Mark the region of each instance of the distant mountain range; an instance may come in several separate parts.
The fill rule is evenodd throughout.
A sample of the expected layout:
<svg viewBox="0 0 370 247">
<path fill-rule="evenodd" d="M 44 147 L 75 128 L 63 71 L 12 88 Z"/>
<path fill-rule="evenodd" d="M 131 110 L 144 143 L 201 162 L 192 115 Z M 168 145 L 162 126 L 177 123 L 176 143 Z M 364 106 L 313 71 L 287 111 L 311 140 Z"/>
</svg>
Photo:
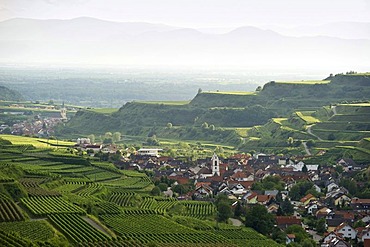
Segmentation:
<svg viewBox="0 0 370 247">
<path fill-rule="evenodd" d="M 114 22 L 85 17 L 68 20 L 53 20 L 13 19 L 0 22 L 0 63 L 6 63 L 91 64 L 157 65 L 175 65 L 246 66 L 254 67 L 265 66 L 283 68 L 287 66 L 304 67 L 309 66 L 335 68 L 352 69 L 356 66 L 365 67 L 370 64 L 370 23 L 339 23 L 315 27 L 301 27 L 293 29 L 286 29 L 270 27 L 276 31 L 248 26 L 238 28 L 227 33 L 212 33 L 194 29 L 176 27 L 159 24 L 132 22 Z"/>
</svg>

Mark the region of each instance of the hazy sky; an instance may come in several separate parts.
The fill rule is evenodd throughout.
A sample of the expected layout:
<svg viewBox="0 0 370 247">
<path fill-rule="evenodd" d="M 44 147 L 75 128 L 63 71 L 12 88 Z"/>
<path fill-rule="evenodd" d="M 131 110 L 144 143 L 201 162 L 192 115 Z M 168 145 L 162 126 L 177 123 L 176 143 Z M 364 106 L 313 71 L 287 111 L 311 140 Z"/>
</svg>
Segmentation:
<svg viewBox="0 0 370 247">
<path fill-rule="evenodd" d="M 370 22 L 370 0 L 0 0 L 0 21 L 17 17 L 41 19 L 67 19 L 85 16 L 117 21 L 137 21 L 161 23 L 186 27 L 236 27 L 246 25 L 262 26 L 267 25 L 291 26 L 304 25 L 317 25 L 332 22 L 349 21 Z"/>
</svg>

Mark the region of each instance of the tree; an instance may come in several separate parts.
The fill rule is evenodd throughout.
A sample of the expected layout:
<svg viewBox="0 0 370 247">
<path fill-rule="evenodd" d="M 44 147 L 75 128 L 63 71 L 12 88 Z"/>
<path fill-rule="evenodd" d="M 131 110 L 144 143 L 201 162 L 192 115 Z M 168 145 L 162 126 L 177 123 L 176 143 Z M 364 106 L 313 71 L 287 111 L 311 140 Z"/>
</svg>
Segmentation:
<svg viewBox="0 0 370 247">
<path fill-rule="evenodd" d="M 328 136 L 328 140 L 335 140 L 336 138 L 334 134 L 335 133 L 330 133 Z"/>
<path fill-rule="evenodd" d="M 288 146 L 293 146 L 294 140 L 292 137 L 289 137 L 287 140 L 287 142 Z"/>
<path fill-rule="evenodd" d="M 168 184 L 166 183 L 159 183 L 158 186 L 161 191 L 166 191 L 168 187 Z"/>
<path fill-rule="evenodd" d="M 297 225 L 292 225 L 288 227 L 285 232 L 288 234 L 295 234 L 296 238 L 296 242 L 300 243 L 304 241 L 304 240 L 309 238 L 309 236 L 307 232 L 301 226 Z"/>
<path fill-rule="evenodd" d="M 202 128 L 207 129 L 209 128 L 207 127 L 209 127 L 207 122 L 204 122 L 201 126 Z"/>
<path fill-rule="evenodd" d="M 280 244 L 285 244 L 286 242 L 286 233 L 279 229 L 280 228 L 274 227 L 272 231 L 272 236 L 271 236 L 273 240 Z"/>
<path fill-rule="evenodd" d="M 220 222 L 227 222 L 228 219 L 232 216 L 232 212 L 231 207 L 227 202 L 222 202 L 218 205 L 217 210 L 218 208 L 217 221 Z"/>
<path fill-rule="evenodd" d="M 172 123 L 169 122 L 169 124 L 168 122 L 166 127 L 169 129 L 171 129 L 173 127 Z"/>
<path fill-rule="evenodd" d="M 273 228 L 274 224 L 274 220 L 273 216 L 269 213 L 265 207 L 265 206 L 257 204 L 257 205 L 253 206 L 247 210 L 246 215 L 246 226 L 254 229 L 260 233 L 265 235 L 269 233 L 270 233 Z"/>
<path fill-rule="evenodd" d="M 186 186 L 179 184 L 178 184 L 174 186 L 173 191 L 179 194 L 180 195 L 184 194 L 188 192 L 187 188 L 184 187 Z"/>
<path fill-rule="evenodd" d="M 89 134 L 91 135 L 88 135 L 89 140 L 90 138 L 90 142 L 91 144 L 95 143 L 95 135 L 93 134 Z"/>
<path fill-rule="evenodd" d="M 294 212 L 294 208 L 292 204 L 291 203 L 288 198 L 284 198 L 286 199 L 281 203 L 281 207 L 280 205 L 283 214 L 286 215 L 292 215 Z"/>
<path fill-rule="evenodd" d="M 238 201 L 235 207 L 234 211 L 234 215 L 237 219 L 238 218 L 242 215 L 245 214 L 245 211 L 242 206 L 240 202 Z"/>
<path fill-rule="evenodd" d="M 154 196 L 159 196 L 161 193 L 161 191 L 159 187 L 157 186 L 156 186 L 151 190 L 150 194 Z"/>
<path fill-rule="evenodd" d="M 104 136 L 105 139 L 113 138 L 111 137 L 113 136 L 111 132 L 106 132 Z"/>
<path fill-rule="evenodd" d="M 259 85 L 256 89 L 257 92 L 261 91 L 262 89 L 261 85 L 260 87 Z"/>
<path fill-rule="evenodd" d="M 113 136 L 112 137 L 113 142 L 119 142 L 121 139 L 121 133 L 119 132 L 114 132 Z"/>
<path fill-rule="evenodd" d="M 325 218 L 322 218 L 318 220 L 316 224 L 316 230 L 318 234 L 323 234 L 326 230 L 326 223 Z"/>
</svg>

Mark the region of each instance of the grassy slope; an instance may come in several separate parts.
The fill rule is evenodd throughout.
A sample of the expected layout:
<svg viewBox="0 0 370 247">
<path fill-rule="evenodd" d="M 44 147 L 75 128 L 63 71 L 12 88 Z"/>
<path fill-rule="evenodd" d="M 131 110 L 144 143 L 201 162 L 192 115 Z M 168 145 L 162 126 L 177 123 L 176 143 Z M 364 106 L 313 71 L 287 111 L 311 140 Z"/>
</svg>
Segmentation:
<svg viewBox="0 0 370 247">
<path fill-rule="evenodd" d="M 367 99 L 370 94 L 370 80 L 367 76 L 337 75 L 330 81 L 311 81 L 284 83 L 276 82 L 267 83 L 261 92 L 206 92 L 200 93 L 188 104 L 184 102 L 134 102 L 125 104 L 118 112 L 101 114 L 97 112 L 82 112 L 68 123 L 66 130 L 70 129 L 66 134 L 79 131 L 84 134 L 97 133 L 101 134 L 107 131 L 119 131 L 126 134 L 146 136 L 153 129 L 157 129 L 157 137 L 173 139 L 199 139 L 204 138 L 202 134 L 197 134 L 189 126 L 199 126 L 204 122 L 220 127 L 225 127 L 226 132 L 234 130 L 239 137 L 244 138 L 246 142 L 253 141 L 252 145 L 246 145 L 251 148 L 255 145 L 284 146 L 288 137 L 304 140 L 318 139 L 306 133 L 307 125 L 313 125 L 312 130 L 323 139 L 327 140 L 330 133 L 337 129 L 343 131 L 337 137 L 341 142 L 357 141 L 369 136 L 367 130 L 368 119 L 365 110 L 359 108 L 368 105 L 364 104 L 349 107 L 344 103 L 337 106 L 337 115 L 333 116 L 333 110 L 322 106 L 337 102 L 352 100 Z M 347 116 L 357 120 L 348 127 L 345 123 Z M 169 122 L 177 127 L 169 131 L 164 128 Z M 223 138 L 211 138 L 207 140 L 225 142 Z M 214 133 L 207 133 L 207 137 L 218 135 L 218 131 Z M 262 125 L 267 122 L 268 124 L 259 128 L 252 128 L 252 126 Z M 324 146 L 331 146 L 334 144 L 327 142 L 322 142 Z M 189 132 L 194 132 L 193 137 Z M 267 120 L 273 118 L 272 122 Z"/>
<path fill-rule="evenodd" d="M 22 144 L 28 145 L 32 145 L 38 148 L 49 148 L 50 146 L 48 143 L 52 144 L 54 146 L 58 145 L 65 146 L 72 146 L 76 143 L 71 142 L 52 140 L 50 140 L 42 138 L 36 138 L 19 136 L 9 135 L 0 134 L 0 138 L 10 141 L 12 144 L 19 145 L 24 145 Z"/>
</svg>

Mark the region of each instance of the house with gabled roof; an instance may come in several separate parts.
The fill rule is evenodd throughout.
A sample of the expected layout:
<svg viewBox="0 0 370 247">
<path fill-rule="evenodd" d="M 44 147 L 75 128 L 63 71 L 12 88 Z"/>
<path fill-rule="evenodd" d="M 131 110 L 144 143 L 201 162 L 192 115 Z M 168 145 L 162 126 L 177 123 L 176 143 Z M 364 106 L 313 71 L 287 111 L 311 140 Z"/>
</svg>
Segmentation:
<svg viewBox="0 0 370 247">
<path fill-rule="evenodd" d="M 356 198 L 352 198 L 351 202 L 351 206 L 353 209 L 354 210 L 358 212 L 365 212 L 370 213 L 370 199 L 364 199 Z"/>
<path fill-rule="evenodd" d="M 357 234 L 356 230 L 352 227 L 346 222 L 343 222 L 334 229 L 334 232 L 338 234 L 341 234 L 344 238 L 355 239 L 356 239 L 357 235 Z"/>
<path fill-rule="evenodd" d="M 295 238 L 296 238 L 295 234 L 287 234 L 286 237 L 286 243 L 287 245 L 293 242 L 295 242 Z"/>
<path fill-rule="evenodd" d="M 307 194 L 306 196 L 300 199 L 300 201 L 304 206 L 308 205 L 311 201 L 317 201 L 317 199 L 314 195 L 310 194 Z"/>
<path fill-rule="evenodd" d="M 302 226 L 302 220 L 294 216 L 276 216 L 276 223 L 279 228 L 283 230 L 292 225 L 297 225 Z"/>
</svg>

